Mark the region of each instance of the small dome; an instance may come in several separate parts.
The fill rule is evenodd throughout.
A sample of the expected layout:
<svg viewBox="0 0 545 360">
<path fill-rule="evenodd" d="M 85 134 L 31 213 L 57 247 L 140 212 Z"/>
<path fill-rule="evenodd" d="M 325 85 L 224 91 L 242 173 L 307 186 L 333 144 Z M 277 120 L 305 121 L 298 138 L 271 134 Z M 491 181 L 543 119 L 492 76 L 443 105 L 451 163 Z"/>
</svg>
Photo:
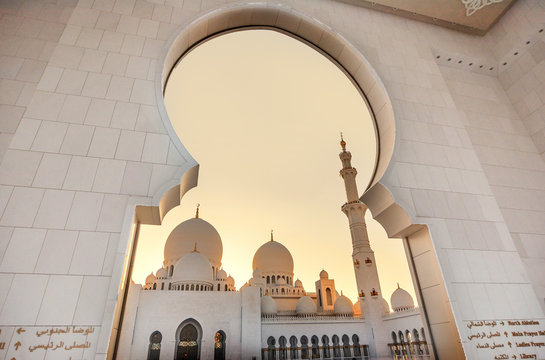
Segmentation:
<svg viewBox="0 0 545 360">
<path fill-rule="evenodd" d="M 280 273 L 293 274 L 294 263 L 291 254 L 287 248 L 279 242 L 271 240 L 261 246 L 256 252 L 253 259 L 253 270 L 258 269 L 263 273 Z"/>
<path fill-rule="evenodd" d="M 229 275 L 226 280 L 227 284 L 232 285 L 234 285 L 235 281 L 233 277 Z"/>
<path fill-rule="evenodd" d="M 390 308 L 388 303 L 383 297 L 381 300 L 383 309 L 383 313 L 386 314 L 390 313 Z"/>
<path fill-rule="evenodd" d="M 213 280 L 212 268 L 207 258 L 202 254 L 198 252 L 191 252 L 183 257 L 175 264 L 172 279 L 172 283 L 183 282 L 206 282 L 211 283 Z"/>
<path fill-rule="evenodd" d="M 262 274 L 260 269 L 254 269 L 252 276 L 252 277 L 258 279 L 256 278 L 261 278 Z"/>
<path fill-rule="evenodd" d="M 263 296 L 261 299 L 261 313 L 267 315 L 272 315 L 277 314 L 277 306 L 275 301 L 272 297 L 268 296 Z"/>
<path fill-rule="evenodd" d="M 221 262 L 223 250 L 221 238 L 219 234 L 213 226 L 205 220 L 198 218 L 192 218 L 181 223 L 175 227 L 168 237 L 164 249 L 164 257 L 165 263 L 175 262 L 194 249 L 195 244 L 200 252 L 208 258 L 209 262 L 218 266 Z"/>
<path fill-rule="evenodd" d="M 296 313 L 299 315 L 303 315 L 316 314 L 317 310 L 317 308 L 315 302 L 308 296 L 303 296 L 297 301 L 296 308 Z"/>
<path fill-rule="evenodd" d="M 411 296 L 407 291 L 403 289 L 398 286 L 398 288 L 392 294 L 390 303 L 394 312 L 404 311 L 407 310 L 414 309 L 414 302 Z"/>
<path fill-rule="evenodd" d="M 168 273 L 166 269 L 164 268 L 160 268 L 156 273 L 156 277 L 160 279 L 164 279 L 168 278 Z"/>
<path fill-rule="evenodd" d="M 301 280 L 297 279 L 294 284 L 295 287 L 298 288 L 302 288 L 303 286 Z"/>
<path fill-rule="evenodd" d="M 216 280 L 226 280 L 227 276 L 227 273 L 222 269 L 221 269 L 217 272 L 216 276 Z"/>
<path fill-rule="evenodd" d="M 354 302 L 353 308 L 353 312 L 355 316 L 359 316 L 363 313 L 361 311 L 360 300 L 357 300 L 355 304 Z"/>
<path fill-rule="evenodd" d="M 341 294 L 336 300 L 334 304 L 334 312 L 335 314 L 344 315 L 352 315 L 354 312 L 353 305 L 351 301 L 345 296 Z"/>
<path fill-rule="evenodd" d="M 320 279 L 325 279 L 327 280 L 329 276 L 327 272 L 327 270 L 326 272 L 323 268 L 322 270 L 319 274 Z"/>
<path fill-rule="evenodd" d="M 153 283 L 155 282 L 157 278 L 156 277 L 153 273 L 149 273 L 151 274 L 147 276 L 145 282 L 147 284 Z"/>
</svg>

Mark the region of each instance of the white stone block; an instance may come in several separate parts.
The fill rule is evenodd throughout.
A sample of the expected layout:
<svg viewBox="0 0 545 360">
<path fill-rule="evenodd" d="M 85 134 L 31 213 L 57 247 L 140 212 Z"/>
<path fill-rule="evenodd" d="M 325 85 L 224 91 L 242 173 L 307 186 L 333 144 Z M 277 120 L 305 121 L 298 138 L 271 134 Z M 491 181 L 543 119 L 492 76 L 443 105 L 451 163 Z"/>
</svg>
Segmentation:
<svg viewBox="0 0 545 360">
<path fill-rule="evenodd" d="M 4 256 L 0 265 L 0 271 L 5 272 L 24 272 L 29 273 L 33 272 L 38 258 L 41 247 L 45 238 L 46 230 L 40 229 L 35 229 L 15 228 L 12 235 Z"/>
<path fill-rule="evenodd" d="M 111 77 L 110 75 L 97 73 L 89 73 L 82 91 L 82 95 L 87 96 L 99 98 L 105 98 L 110 83 Z"/>
<path fill-rule="evenodd" d="M 99 161 L 97 158 L 73 156 L 70 162 L 69 168 L 63 186 L 64 189 L 73 190 L 89 191 L 92 186 Z"/>
<path fill-rule="evenodd" d="M 146 80 L 150 65 L 150 59 L 138 56 L 131 56 L 128 62 L 125 75 L 132 78 L 142 79 Z"/>
<path fill-rule="evenodd" d="M 77 69 L 82 58 L 84 53 L 84 48 L 74 46 L 58 44 L 51 57 L 50 64 L 53 65 L 65 68 L 73 69 Z"/>
<path fill-rule="evenodd" d="M 103 33 L 103 30 L 97 29 L 83 28 L 80 33 L 78 38 L 76 42 L 76 46 L 82 47 L 88 49 L 98 49 Z"/>
<path fill-rule="evenodd" d="M 58 121 L 68 123 L 72 123 L 81 124 L 83 123 L 89 107 L 91 100 L 89 97 L 78 96 L 68 95 L 64 104 L 59 114 Z"/>
<path fill-rule="evenodd" d="M 54 153 L 59 151 L 68 127 L 67 124 L 63 123 L 46 121 L 42 121 L 42 122 L 31 147 L 31 149 L 35 151 L 52 152 Z"/>
<path fill-rule="evenodd" d="M 59 82 L 56 89 L 56 92 L 64 94 L 80 95 L 87 76 L 87 72 L 78 70 L 65 69 L 63 73 Z"/>
<path fill-rule="evenodd" d="M 144 149 L 142 155 L 142 161 L 146 162 L 161 163 L 166 163 L 166 161 L 170 139 L 167 135 L 148 133 L 146 136 L 146 140 L 144 145 Z"/>
<path fill-rule="evenodd" d="M 122 15 L 118 24 L 116 31 L 121 33 L 130 34 L 136 34 L 138 30 L 140 20 L 137 17 Z"/>
<path fill-rule="evenodd" d="M 118 193 L 120 190 L 124 172 L 125 168 L 126 161 L 117 160 L 109 159 L 100 159 L 98 167 L 93 185 L 93 191 L 97 192 L 112 193 Z"/>
<path fill-rule="evenodd" d="M 109 126 L 115 105 L 114 101 L 99 99 L 92 99 L 84 122 L 86 124 L 101 126 Z"/>
<path fill-rule="evenodd" d="M 7 226 L 31 227 L 33 222 L 45 190 L 39 189 L 23 187 L 15 187 L 9 200 L 1 220 L 0 221 L 0 225 Z"/>
<path fill-rule="evenodd" d="M 124 35 L 120 33 L 109 31 L 105 31 L 102 37 L 101 43 L 99 45 L 99 50 L 103 51 L 114 52 L 119 52 L 123 43 Z"/>
<path fill-rule="evenodd" d="M 117 249 L 119 241 L 119 233 L 111 233 L 109 239 L 105 257 L 102 271 L 102 275 L 111 276 L 114 265 L 115 257 L 117 254 Z"/>
<path fill-rule="evenodd" d="M 16 274 L 13 279 L 10 289 L 0 315 L 0 323 L 6 325 L 35 324 L 39 309 L 49 276 L 44 275 L 24 274 Z"/>
<path fill-rule="evenodd" d="M 45 153 L 43 156 L 33 182 L 33 186 L 38 187 L 60 189 L 62 186 L 70 163 L 71 157 L 67 155 Z"/>
<path fill-rule="evenodd" d="M 90 49 L 86 49 L 79 65 L 79 69 L 82 70 L 91 72 L 100 73 L 104 64 L 108 52 L 98 50 Z"/>
<path fill-rule="evenodd" d="M 54 230 L 48 230 L 34 271 L 38 273 L 57 274 L 66 274 L 68 273 L 78 235 L 78 231 Z"/>
<path fill-rule="evenodd" d="M 58 94 L 38 91 L 36 91 L 25 113 L 25 117 L 37 119 L 48 120 L 57 120 L 62 107 L 65 100 L 65 95 Z"/>
<path fill-rule="evenodd" d="M 70 210 L 74 196 L 74 191 L 58 190 L 46 190 L 34 222 L 34 227 L 53 229 L 63 229 L 66 223 Z"/>
<path fill-rule="evenodd" d="M 112 119 L 110 126 L 113 128 L 118 128 L 122 129 L 133 130 L 135 126 L 139 112 L 139 105 L 137 104 L 121 102 L 116 102 Z"/>
<path fill-rule="evenodd" d="M 146 136 L 147 135 L 143 132 L 123 130 L 122 129 L 118 144 L 115 157 L 117 159 L 139 161 L 141 157 L 143 147 Z"/>
<path fill-rule="evenodd" d="M 0 183 L 7 185 L 22 185 L 27 186 L 32 183 L 42 157 L 41 153 L 19 150 L 7 150 L 0 165 Z"/>
<path fill-rule="evenodd" d="M 129 58 L 129 56 L 124 54 L 108 53 L 103 69 L 103 73 L 117 75 L 121 76 L 125 73 Z"/>
<path fill-rule="evenodd" d="M 142 54 L 143 46 L 144 48 L 145 37 L 136 35 L 132 35 L 126 34 L 120 52 L 123 54 L 139 56 Z"/>
<path fill-rule="evenodd" d="M 10 148 L 15 149 L 25 150 L 29 150 L 35 137 L 41 123 L 41 121 L 33 119 L 22 118 L 16 131 L 11 141 Z"/>
<path fill-rule="evenodd" d="M 36 325 L 65 324 L 71 324 L 74 314 L 83 278 L 82 276 L 73 276 L 51 275 L 48 280 L 47 284 L 36 322 Z"/>
<path fill-rule="evenodd" d="M 123 180 L 121 188 L 121 192 L 125 194 L 145 196 L 148 194 L 148 191 L 151 177 L 153 165 L 144 163 L 133 162 L 129 161 L 126 166 Z"/>
<path fill-rule="evenodd" d="M 69 125 L 67 132 L 60 150 L 62 153 L 74 155 L 86 155 L 89 149 L 91 141 L 95 128 L 91 126 L 81 125 Z"/>
<path fill-rule="evenodd" d="M 110 281 L 110 277 L 94 276 L 85 276 L 79 296 L 78 302 L 73 320 L 73 324 L 101 325 L 102 319 L 108 288 Z"/>
<path fill-rule="evenodd" d="M 155 105 L 155 90 L 154 83 L 151 81 L 137 79 L 134 84 L 130 99 L 131 102 L 147 105 Z"/>
<path fill-rule="evenodd" d="M 103 200 L 103 194 L 81 192 L 77 192 L 75 196 L 71 210 L 67 221 L 66 228 L 72 230 L 86 230 L 91 231 L 95 230 Z"/>
<path fill-rule="evenodd" d="M 135 129 L 139 131 L 151 132 L 156 133 L 166 133 L 160 116 L 157 107 L 153 106 L 145 105 L 140 105 L 140 109 Z"/>
<path fill-rule="evenodd" d="M 100 275 L 102 270 L 105 255 L 108 244 L 109 234 L 100 232 L 80 232 L 72 259 L 69 272 L 70 274 L 87 275 Z"/>
<path fill-rule="evenodd" d="M 107 99 L 122 101 L 128 101 L 131 93 L 134 80 L 130 78 L 117 76 L 113 76 L 110 83 L 106 96 Z"/>
</svg>

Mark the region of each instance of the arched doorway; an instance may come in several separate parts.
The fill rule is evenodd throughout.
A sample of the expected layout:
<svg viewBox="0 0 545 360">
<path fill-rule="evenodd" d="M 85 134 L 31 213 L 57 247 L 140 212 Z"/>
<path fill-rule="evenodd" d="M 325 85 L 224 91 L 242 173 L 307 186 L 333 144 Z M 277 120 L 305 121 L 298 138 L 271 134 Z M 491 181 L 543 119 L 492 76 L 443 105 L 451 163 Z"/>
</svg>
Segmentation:
<svg viewBox="0 0 545 360">
<path fill-rule="evenodd" d="M 202 334 L 200 326 L 196 321 L 192 320 L 188 320 L 183 322 L 179 327 L 177 333 L 175 356 L 175 360 L 200 360 L 200 342 Z"/>
<path fill-rule="evenodd" d="M 148 353 L 147 360 L 159 360 L 161 347 L 162 335 L 159 331 L 154 331 L 151 335 L 149 341 L 150 343 L 148 349 Z"/>
<path fill-rule="evenodd" d="M 226 347 L 225 344 L 226 340 L 226 336 L 225 333 L 221 330 L 220 330 L 215 334 L 214 343 L 214 360 L 225 360 Z"/>
</svg>

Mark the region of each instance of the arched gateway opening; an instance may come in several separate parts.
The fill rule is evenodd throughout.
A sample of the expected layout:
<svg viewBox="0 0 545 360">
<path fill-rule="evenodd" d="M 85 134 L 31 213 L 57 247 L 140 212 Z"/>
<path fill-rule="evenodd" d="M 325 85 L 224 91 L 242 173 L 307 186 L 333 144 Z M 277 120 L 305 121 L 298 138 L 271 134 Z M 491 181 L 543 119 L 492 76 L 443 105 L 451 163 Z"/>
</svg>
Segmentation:
<svg viewBox="0 0 545 360">
<path fill-rule="evenodd" d="M 183 28 L 171 41 L 171 45 L 165 56 L 156 84 L 159 110 L 166 128 L 179 153 L 191 164 L 178 183 L 164 184 L 161 194 L 156 194 L 156 207 L 137 207 L 128 259 L 122 282 L 122 293 L 118 300 L 109 351 L 109 358 L 115 357 L 123 325 L 122 320 L 130 273 L 134 258 L 134 244 L 140 224 L 160 224 L 165 215 L 173 208 L 178 206 L 183 195 L 197 184 L 198 165 L 181 143 L 175 134 L 161 99 L 169 73 L 179 58 L 203 41 L 223 33 L 250 27 L 265 28 L 285 33 L 312 46 L 333 61 L 353 82 L 367 101 L 375 122 L 378 147 L 378 155 L 375 171 L 361 199 L 370 210 L 374 218 L 382 224 L 389 236 L 403 238 L 415 283 L 418 290 L 418 299 L 423 308 L 424 319 L 438 355 L 455 353 L 462 354 L 460 344 L 452 339 L 459 339 L 443 281 L 440 276 L 433 279 L 426 278 L 426 285 L 419 282 L 425 272 L 441 273 L 427 227 L 413 223 L 409 214 L 380 182 L 386 171 L 395 147 L 395 126 L 393 110 L 384 87 L 368 62 L 351 44 L 333 30 L 300 13 L 278 6 L 244 5 L 226 7 L 204 15 Z"/>
</svg>

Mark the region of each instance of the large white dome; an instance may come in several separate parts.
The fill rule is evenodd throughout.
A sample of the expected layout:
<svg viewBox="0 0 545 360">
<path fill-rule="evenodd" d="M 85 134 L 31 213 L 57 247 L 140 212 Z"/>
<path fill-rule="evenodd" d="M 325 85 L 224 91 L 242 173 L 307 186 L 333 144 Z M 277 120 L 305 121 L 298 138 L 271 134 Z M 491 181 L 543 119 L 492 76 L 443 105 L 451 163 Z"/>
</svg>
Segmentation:
<svg viewBox="0 0 545 360">
<path fill-rule="evenodd" d="M 172 283 L 185 282 L 201 282 L 212 283 L 213 277 L 212 268 L 207 258 L 199 252 L 194 251 L 184 256 L 175 264 L 172 279 Z"/>
<path fill-rule="evenodd" d="M 219 234 L 213 226 L 205 220 L 198 218 L 192 218 L 179 224 L 169 235 L 164 248 L 164 256 L 165 264 L 174 263 L 180 259 L 185 255 L 192 252 L 196 244 L 198 251 L 207 257 L 210 263 L 218 266 L 221 262 L 223 250 L 221 238 Z"/>
<path fill-rule="evenodd" d="M 353 304 L 346 296 L 342 295 L 335 300 L 334 307 L 334 313 L 340 315 L 351 315 L 354 313 Z"/>
<path fill-rule="evenodd" d="M 263 274 L 270 273 L 282 273 L 293 274 L 294 265 L 292 256 L 287 248 L 279 242 L 271 240 L 261 246 L 256 252 L 253 259 L 253 270 L 259 269 Z"/>
<path fill-rule="evenodd" d="M 266 315 L 270 315 L 277 314 L 277 306 L 275 301 L 272 297 L 268 296 L 263 296 L 261 299 L 261 313 Z"/>
<path fill-rule="evenodd" d="M 411 295 L 407 291 L 403 289 L 398 287 L 392 294 L 390 303 L 394 312 L 409 310 L 414 308 L 414 302 Z"/>
<path fill-rule="evenodd" d="M 314 302 L 309 296 L 303 296 L 297 301 L 296 308 L 296 313 L 299 315 L 305 315 L 316 314 L 317 310 L 316 304 Z"/>
</svg>

